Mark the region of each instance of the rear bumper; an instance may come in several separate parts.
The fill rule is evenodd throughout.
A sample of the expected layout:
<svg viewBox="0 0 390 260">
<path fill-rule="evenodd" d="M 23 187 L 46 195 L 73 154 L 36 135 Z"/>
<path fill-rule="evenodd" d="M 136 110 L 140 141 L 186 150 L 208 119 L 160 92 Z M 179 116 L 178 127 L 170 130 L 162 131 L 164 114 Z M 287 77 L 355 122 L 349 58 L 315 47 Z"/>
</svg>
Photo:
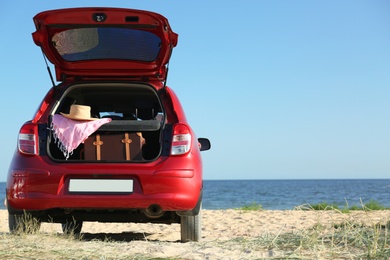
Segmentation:
<svg viewBox="0 0 390 260">
<path fill-rule="evenodd" d="M 191 168 L 180 163 L 180 160 L 168 160 L 146 164 L 114 164 L 108 165 L 96 164 L 74 165 L 67 163 L 52 165 L 46 163 L 47 167 L 31 167 L 33 160 L 40 158 L 39 166 L 44 163 L 41 157 L 18 158 L 12 163 L 8 174 L 6 196 L 9 207 L 15 210 L 38 211 L 44 211 L 54 209 L 79 210 L 111 210 L 146 209 L 153 205 L 157 205 L 164 211 L 186 211 L 194 209 L 198 202 L 202 188 L 202 182 L 201 165 L 197 163 Z M 69 192 L 69 183 L 70 179 L 101 180 L 133 180 L 132 192 L 125 193 L 111 192 Z"/>
<path fill-rule="evenodd" d="M 60 195 L 56 196 L 39 193 L 24 193 L 21 197 L 13 198 L 12 192 L 7 193 L 7 204 L 14 209 L 31 211 L 46 210 L 60 208 L 72 210 L 75 209 L 100 209 L 104 210 L 133 209 L 146 209 L 153 205 L 158 205 L 164 211 L 184 211 L 191 210 L 196 206 L 197 200 L 193 199 L 193 194 L 174 193 L 166 194 L 156 194 L 152 196 L 140 196 L 135 194 L 125 195 L 105 195 L 101 194 L 91 195 L 71 195 Z M 199 195 L 199 191 L 196 193 Z"/>
</svg>

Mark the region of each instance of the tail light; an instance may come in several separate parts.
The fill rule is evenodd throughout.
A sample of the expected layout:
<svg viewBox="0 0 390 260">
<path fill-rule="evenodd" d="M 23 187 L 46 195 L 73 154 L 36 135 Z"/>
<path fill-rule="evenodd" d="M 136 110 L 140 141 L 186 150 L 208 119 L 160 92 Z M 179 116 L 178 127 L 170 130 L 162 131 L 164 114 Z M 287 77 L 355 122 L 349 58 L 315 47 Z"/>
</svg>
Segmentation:
<svg viewBox="0 0 390 260">
<path fill-rule="evenodd" d="M 181 155 L 186 153 L 190 151 L 191 145 L 191 135 L 189 127 L 185 124 L 175 124 L 173 130 L 173 135 L 171 151 L 171 155 Z"/>
<path fill-rule="evenodd" d="M 18 146 L 19 152 L 24 153 L 22 154 L 36 155 L 38 150 L 38 132 L 37 125 L 32 123 L 28 123 L 24 125 L 23 125 L 19 133 L 18 140 Z"/>
</svg>

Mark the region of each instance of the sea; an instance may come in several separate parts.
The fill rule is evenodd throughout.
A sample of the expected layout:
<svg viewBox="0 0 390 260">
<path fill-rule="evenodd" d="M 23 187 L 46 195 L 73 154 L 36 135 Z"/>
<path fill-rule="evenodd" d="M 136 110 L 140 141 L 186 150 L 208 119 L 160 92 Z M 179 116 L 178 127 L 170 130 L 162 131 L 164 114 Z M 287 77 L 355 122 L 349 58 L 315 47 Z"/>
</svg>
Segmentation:
<svg viewBox="0 0 390 260">
<path fill-rule="evenodd" d="M 299 207 L 305 207 L 310 204 L 313 205 L 325 202 L 329 204 L 338 205 L 340 209 L 349 206 L 360 206 L 369 202 L 374 201 L 385 207 L 390 207 L 390 179 L 339 179 L 335 180 L 204 180 L 203 205 L 203 209 L 235 209 L 240 208 L 254 204 L 261 205 L 264 210 L 289 210 Z M 3 203 L 5 196 L 5 182 L 0 182 L 0 209 L 5 209 Z"/>
</svg>

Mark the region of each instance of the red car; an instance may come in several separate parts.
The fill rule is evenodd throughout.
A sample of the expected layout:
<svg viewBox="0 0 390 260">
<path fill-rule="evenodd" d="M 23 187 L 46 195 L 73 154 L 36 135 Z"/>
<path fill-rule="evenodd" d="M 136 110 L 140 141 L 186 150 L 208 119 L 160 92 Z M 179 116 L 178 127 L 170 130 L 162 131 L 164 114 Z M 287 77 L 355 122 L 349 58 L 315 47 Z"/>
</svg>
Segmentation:
<svg viewBox="0 0 390 260">
<path fill-rule="evenodd" d="M 21 127 L 18 138 L 17 148 L 9 168 L 6 191 L 6 203 L 9 214 L 9 227 L 12 232 L 24 225 L 23 218 L 27 213 L 39 223 L 46 222 L 62 223 L 63 231 L 80 233 L 83 221 L 153 223 L 181 223 L 181 241 L 198 241 L 201 235 L 202 165 L 200 151 L 210 149 L 210 141 L 205 138 L 197 138 L 189 125 L 179 100 L 172 89 L 166 86 L 169 59 L 179 37 L 172 30 L 166 18 L 154 12 L 116 8 L 72 8 L 41 12 L 34 17 L 36 30 L 33 34 L 33 40 L 42 50 L 45 56 L 55 67 L 56 86 L 52 77 L 53 86 L 47 93 L 32 119 Z"/>
</svg>

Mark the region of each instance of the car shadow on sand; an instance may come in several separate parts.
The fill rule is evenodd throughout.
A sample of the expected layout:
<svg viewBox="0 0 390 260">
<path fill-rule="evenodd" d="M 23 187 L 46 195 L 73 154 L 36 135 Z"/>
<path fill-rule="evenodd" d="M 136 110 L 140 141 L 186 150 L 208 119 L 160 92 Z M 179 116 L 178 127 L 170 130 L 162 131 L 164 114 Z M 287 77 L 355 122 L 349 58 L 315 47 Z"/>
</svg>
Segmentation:
<svg viewBox="0 0 390 260">
<path fill-rule="evenodd" d="M 148 237 L 153 235 L 155 235 L 151 233 L 147 233 L 141 232 L 143 233 L 131 232 L 124 232 L 120 233 L 81 233 L 80 236 L 80 240 L 89 242 L 90 241 L 100 241 L 105 242 L 103 241 L 120 242 L 142 241 L 154 242 L 155 241 L 160 241 L 161 243 L 161 240 L 157 239 L 149 239 Z M 177 241 L 169 241 L 172 242 L 179 242 Z"/>
<path fill-rule="evenodd" d="M 151 235 L 152 234 L 146 233 L 127 232 L 123 232 L 121 233 L 81 233 L 80 238 L 81 240 L 86 241 L 103 241 L 124 242 L 128 242 L 136 240 L 147 240 L 147 237 Z"/>
</svg>

